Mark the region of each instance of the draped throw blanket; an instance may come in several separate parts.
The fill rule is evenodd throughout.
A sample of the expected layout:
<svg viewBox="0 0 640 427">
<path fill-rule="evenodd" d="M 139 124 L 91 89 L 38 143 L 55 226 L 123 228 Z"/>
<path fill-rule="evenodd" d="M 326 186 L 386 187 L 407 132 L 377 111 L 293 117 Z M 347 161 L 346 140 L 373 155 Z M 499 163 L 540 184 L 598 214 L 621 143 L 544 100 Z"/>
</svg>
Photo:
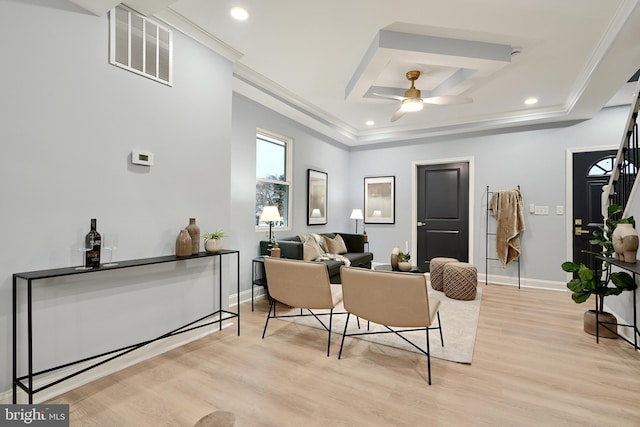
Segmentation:
<svg viewBox="0 0 640 427">
<path fill-rule="evenodd" d="M 520 256 L 520 234 L 525 228 L 522 203 L 522 196 L 519 190 L 517 189 L 510 191 L 504 191 L 494 192 L 490 204 L 490 214 L 496 218 L 496 250 L 497 256 L 504 267 L 512 261 Z"/>
</svg>

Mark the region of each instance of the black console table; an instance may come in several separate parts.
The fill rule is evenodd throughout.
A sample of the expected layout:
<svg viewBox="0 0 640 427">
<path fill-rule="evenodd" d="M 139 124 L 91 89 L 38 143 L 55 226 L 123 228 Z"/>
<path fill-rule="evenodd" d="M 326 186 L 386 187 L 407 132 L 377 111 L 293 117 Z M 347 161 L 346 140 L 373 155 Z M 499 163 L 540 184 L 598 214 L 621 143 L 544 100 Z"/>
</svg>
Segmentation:
<svg viewBox="0 0 640 427">
<path fill-rule="evenodd" d="M 599 308 L 598 305 L 598 298 L 596 298 L 596 342 L 599 342 L 599 329 L 600 325 L 612 332 L 625 341 L 633 346 L 636 351 L 638 350 L 638 337 L 640 333 L 637 326 L 637 311 L 636 296 L 637 288 L 632 291 L 633 299 L 633 324 L 621 324 L 617 323 L 616 325 L 633 329 L 633 341 L 630 340 L 609 328 L 607 322 L 603 322 L 598 319 Z M 634 281 L 636 283 L 636 275 L 640 274 L 640 263 L 629 263 L 618 260 L 614 258 L 610 258 L 602 256 L 597 256 L 597 258 L 627 271 L 631 273 Z"/>
<path fill-rule="evenodd" d="M 48 388 L 131 352 L 153 342 L 175 335 L 218 323 L 221 331 L 223 321 L 233 318 L 237 318 L 238 326 L 238 335 L 240 335 L 240 255 L 238 250 L 223 250 L 213 253 L 201 252 L 195 255 L 185 257 L 167 256 L 121 261 L 114 265 L 85 270 L 72 267 L 17 273 L 13 274 L 13 403 L 17 404 L 17 388 L 21 389 L 28 394 L 30 404 L 33 404 L 33 395 Z M 94 273 L 126 268 L 131 268 L 173 262 L 185 262 L 195 259 L 207 258 L 208 257 L 217 257 L 219 266 L 218 283 L 218 297 L 220 301 L 220 308 L 207 315 L 178 328 L 152 339 L 72 362 L 53 367 L 37 372 L 33 371 L 33 357 L 34 347 L 33 338 L 32 285 L 33 281 L 50 278 Z M 27 355 L 28 371 L 26 375 L 18 376 L 17 364 L 18 360 L 18 283 L 26 281 L 27 303 Z M 237 295 L 238 301 L 236 313 L 222 309 L 222 256 L 236 254 Z M 34 389 L 34 377 L 98 358 L 104 357 L 111 356 L 54 381 Z"/>
</svg>

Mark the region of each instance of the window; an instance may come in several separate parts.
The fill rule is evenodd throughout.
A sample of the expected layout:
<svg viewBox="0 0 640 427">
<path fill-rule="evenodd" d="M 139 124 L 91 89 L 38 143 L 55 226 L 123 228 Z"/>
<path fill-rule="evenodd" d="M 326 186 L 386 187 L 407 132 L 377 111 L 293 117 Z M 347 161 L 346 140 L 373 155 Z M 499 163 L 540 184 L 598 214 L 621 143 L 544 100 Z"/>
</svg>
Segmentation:
<svg viewBox="0 0 640 427">
<path fill-rule="evenodd" d="M 610 156 L 603 159 L 599 160 L 596 164 L 592 165 L 588 172 L 588 176 L 610 176 L 613 170 L 615 162 L 615 156 Z M 627 160 L 623 160 L 623 166 L 621 169 L 622 173 L 627 174 L 636 174 L 636 167 L 631 163 Z"/>
<path fill-rule="evenodd" d="M 144 76 L 168 85 L 172 85 L 172 32 L 148 19 L 131 11 L 120 5 L 110 11 L 110 55 L 109 59 L 111 64 Z"/>
<path fill-rule="evenodd" d="M 291 202 L 290 198 L 291 192 L 290 176 L 291 172 L 291 140 L 262 131 L 258 131 L 256 138 L 256 193 L 255 220 L 256 228 L 260 230 L 268 227 L 269 223 L 260 223 L 260 214 L 265 206 L 277 206 L 282 220 L 273 224 L 274 228 L 289 228 L 289 221 Z"/>
</svg>

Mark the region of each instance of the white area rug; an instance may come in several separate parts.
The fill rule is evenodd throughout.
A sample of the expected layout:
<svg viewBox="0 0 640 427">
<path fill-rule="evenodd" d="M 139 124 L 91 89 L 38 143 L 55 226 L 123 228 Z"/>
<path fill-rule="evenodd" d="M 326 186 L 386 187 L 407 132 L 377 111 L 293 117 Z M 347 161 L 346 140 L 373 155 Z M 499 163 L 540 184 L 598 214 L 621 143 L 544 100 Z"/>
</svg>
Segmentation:
<svg viewBox="0 0 640 427">
<path fill-rule="evenodd" d="M 482 289 L 478 288 L 476 299 L 472 301 L 460 301 L 446 297 L 443 292 L 431 290 L 431 292 L 442 301 L 439 308 L 444 342 L 444 346 L 441 345 L 438 329 L 429 331 L 431 356 L 441 359 L 460 363 L 471 364 L 472 360 L 481 303 Z M 384 345 L 419 353 L 416 349 L 394 334 L 384 334 L 346 337 L 343 351 L 348 353 L 349 341 L 356 338 Z M 347 314 L 334 314 L 338 312 L 345 312 L 341 302 L 334 311 L 332 327 L 332 334 L 342 335 Z M 323 328 L 313 316 L 295 317 L 279 319 L 316 328 Z M 402 333 L 421 348 L 426 350 L 426 334 L 422 331 Z M 358 332 L 357 324 L 355 316 L 350 316 L 349 325 L 347 332 Z M 370 331 L 387 330 L 382 326 L 370 323 Z M 366 331 L 367 321 L 360 320 L 360 331 Z M 328 315 L 320 318 L 328 325 Z M 299 309 L 292 309 L 290 314 L 299 313 Z M 314 310 L 315 313 L 329 312 L 325 310 Z M 337 352 L 339 348 L 332 345 L 332 350 Z M 290 313 L 279 311 L 279 315 Z"/>
</svg>

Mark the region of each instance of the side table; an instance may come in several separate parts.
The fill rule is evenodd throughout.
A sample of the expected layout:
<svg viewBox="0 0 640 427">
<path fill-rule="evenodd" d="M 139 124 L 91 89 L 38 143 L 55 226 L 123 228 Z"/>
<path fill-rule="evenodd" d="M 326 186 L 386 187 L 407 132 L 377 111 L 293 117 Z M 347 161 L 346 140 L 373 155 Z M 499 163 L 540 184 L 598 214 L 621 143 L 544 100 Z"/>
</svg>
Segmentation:
<svg viewBox="0 0 640 427">
<path fill-rule="evenodd" d="M 264 256 L 260 256 L 252 260 L 252 286 L 251 290 L 252 294 L 252 313 L 254 310 L 254 287 L 257 286 L 263 287 L 268 298 L 269 298 L 268 288 L 266 275 L 264 267 Z"/>
</svg>

